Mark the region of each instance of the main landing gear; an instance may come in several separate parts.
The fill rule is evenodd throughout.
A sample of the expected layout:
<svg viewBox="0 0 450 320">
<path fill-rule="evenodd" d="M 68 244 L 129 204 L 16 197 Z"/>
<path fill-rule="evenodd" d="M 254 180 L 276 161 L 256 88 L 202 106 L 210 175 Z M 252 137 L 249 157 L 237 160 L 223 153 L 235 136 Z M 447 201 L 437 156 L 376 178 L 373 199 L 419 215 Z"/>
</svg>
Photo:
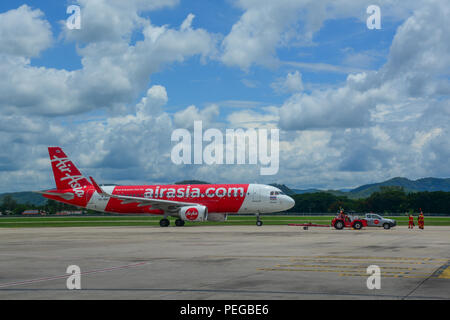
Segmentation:
<svg viewBox="0 0 450 320">
<path fill-rule="evenodd" d="M 164 218 L 160 220 L 160 226 L 163 227 L 167 227 L 171 224 L 170 223 L 169 219 L 165 218 Z M 175 225 L 178 227 L 184 226 L 185 225 L 185 221 L 181 219 L 176 219 L 175 221 Z"/>
<path fill-rule="evenodd" d="M 176 219 L 175 224 L 177 226 L 183 226 L 185 225 L 185 221 L 181 219 Z"/>
<path fill-rule="evenodd" d="M 163 227 L 167 227 L 171 224 L 170 223 L 169 219 L 165 218 L 164 218 L 160 220 L 160 226 Z"/>
<path fill-rule="evenodd" d="M 258 212 L 256 215 L 257 220 L 256 223 L 257 226 L 262 226 L 263 224 L 264 223 L 260 220 L 260 216 Z"/>
</svg>

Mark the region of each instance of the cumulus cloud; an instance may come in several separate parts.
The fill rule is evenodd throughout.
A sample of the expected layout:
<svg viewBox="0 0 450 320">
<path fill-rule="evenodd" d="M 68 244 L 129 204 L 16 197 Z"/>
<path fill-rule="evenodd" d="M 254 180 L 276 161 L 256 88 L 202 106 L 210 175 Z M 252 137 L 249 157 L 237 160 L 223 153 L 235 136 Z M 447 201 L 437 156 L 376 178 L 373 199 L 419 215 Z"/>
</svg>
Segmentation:
<svg viewBox="0 0 450 320">
<path fill-rule="evenodd" d="M 280 126 L 288 130 L 332 127 L 361 127 L 371 124 L 371 113 L 380 105 L 410 104 L 413 98 L 424 97 L 435 99 L 441 94 L 439 90 L 442 76 L 447 76 L 450 69 L 450 61 L 448 56 L 450 37 L 450 27 L 445 23 L 449 8 L 445 6 L 443 1 L 434 1 L 417 10 L 398 30 L 392 44 L 387 63 L 379 71 L 371 71 L 348 75 L 345 85 L 336 89 L 320 90 L 315 90 L 310 94 L 296 94 L 289 98 L 280 109 Z"/>
<path fill-rule="evenodd" d="M 298 11 L 305 3 L 305 1 L 248 1 L 242 0 L 238 2 L 238 6 L 245 10 L 239 21 L 233 26 L 231 31 L 225 38 L 222 44 L 223 48 L 223 52 L 222 61 L 228 65 L 236 65 L 243 69 L 247 69 L 254 63 L 266 65 L 275 65 L 277 61 L 275 57 L 275 50 L 280 41 L 281 35 L 289 24 L 294 22 L 298 17 Z"/>
<path fill-rule="evenodd" d="M 43 12 L 38 9 L 33 10 L 28 5 L 23 5 L 18 8 L 0 14 L 0 54 L 3 54 L 29 58 L 37 56 L 44 50 L 48 48 L 52 43 L 52 34 L 50 24 L 45 20 Z"/>
<path fill-rule="evenodd" d="M 147 92 L 146 97 L 142 98 L 141 102 L 137 106 L 137 114 L 142 116 L 155 114 L 161 113 L 162 109 L 161 108 L 167 103 L 168 99 L 167 93 L 165 87 L 158 85 L 153 85 Z"/>
<path fill-rule="evenodd" d="M 175 62 L 180 62 L 199 54 L 203 60 L 214 54 L 217 38 L 205 30 L 192 28 L 193 15 L 188 15 L 181 28 L 175 29 L 165 26 L 155 26 L 147 19 L 138 16 L 139 10 L 151 10 L 163 6 L 174 5 L 177 1 L 152 1 L 150 5 L 144 1 L 136 0 L 125 5 L 123 1 L 110 1 L 98 0 L 88 1 L 80 0 L 82 11 L 88 16 L 82 17 L 83 25 L 82 30 L 70 30 L 63 28 L 66 39 L 75 41 L 79 44 L 78 51 L 81 57 L 82 68 L 74 71 L 32 66 L 29 57 L 37 54 L 48 46 L 48 39 L 51 35 L 48 22 L 44 20 L 40 11 L 23 6 L 16 10 L 11 10 L 1 15 L 0 23 L 8 24 L 9 28 L 0 28 L 1 32 L 7 31 L 17 23 L 17 32 L 0 38 L 0 70 L 3 76 L 0 80 L 0 105 L 4 112 L 54 116 L 80 113 L 99 108 L 116 110 L 134 101 L 147 86 L 152 73 L 161 70 L 165 65 Z M 142 33 L 143 39 L 132 44 L 128 36 L 133 31 Z M 25 24 L 21 27 L 22 19 L 25 19 Z M 27 37 L 19 35 L 29 32 Z M 99 33 L 90 32 L 91 28 Z M 102 28 L 110 30 L 104 32 Z"/>
<path fill-rule="evenodd" d="M 266 0 L 236 0 L 236 6 L 244 11 L 241 17 L 233 26 L 230 32 L 224 39 L 222 45 L 223 53 L 221 59 L 226 65 L 235 66 L 247 71 L 253 64 L 274 67 L 279 63 L 276 52 L 279 47 L 312 45 L 314 35 L 322 26 L 324 21 L 330 19 L 355 18 L 365 21 L 367 17 L 366 10 L 368 3 L 364 0 L 347 0 L 343 1 L 323 0 L 282 0 L 278 1 Z M 420 5 L 422 1 L 397 2 L 390 0 L 382 0 L 377 3 L 382 9 L 383 19 L 391 19 L 400 20 L 406 17 L 412 10 Z"/>
<path fill-rule="evenodd" d="M 121 40 L 128 40 L 136 29 L 142 29 L 147 22 L 138 14 L 141 12 L 150 11 L 167 7 L 172 7 L 178 3 L 178 0 L 154 0 L 150 1 L 138 0 L 120 1 L 122 0 L 78 0 L 75 4 L 80 6 L 82 28 L 78 30 L 71 30 L 63 28 L 63 37 L 68 41 L 75 41 L 82 44 L 107 41 L 108 42 L 113 42 Z M 60 23 L 65 25 L 65 20 Z"/>
<path fill-rule="evenodd" d="M 258 111 L 249 109 L 245 109 L 240 111 L 233 112 L 227 116 L 227 120 L 229 124 L 233 127 L 258 128 L 277 128 L 277 123 L 279 119 L 278 114 L 278 108 L 274 107 L 265 107 Z"/>
<path fill-rule="evenodd" d="M 204 127 L 213 125 L 213 123 L 219 114 L 220 113 L 218 105 L 212 104 L 203 109 L 200 110 L 194 105 L 189 106 L 185 109 L 178 112 L 174 114 L 174 123 L 177 127 L 189 129 L 192 129 L 194 125 L 194 121 L 202 121 Z"/>
<path fill-rule="evenodd" d="M 299 92 L 303 90 L 303 86 L 302 77 L 299 71 L 295 71 L 295 72 L 290 73 L 289 72 L 285 78 L 278 79 L 274 82 L 270 85 L 276 92 L 281 93 L 288 93 Z"/>
</svg>

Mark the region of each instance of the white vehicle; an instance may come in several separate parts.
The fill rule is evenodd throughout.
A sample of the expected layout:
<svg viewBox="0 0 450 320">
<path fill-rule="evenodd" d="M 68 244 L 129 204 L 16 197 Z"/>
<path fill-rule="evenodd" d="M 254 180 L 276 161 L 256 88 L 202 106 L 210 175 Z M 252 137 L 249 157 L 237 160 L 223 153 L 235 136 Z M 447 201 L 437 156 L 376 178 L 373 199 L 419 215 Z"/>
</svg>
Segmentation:
<svg viewBox="0 0 450 320">
<path fill-rule="evenodd" d="M 396 226 L 396 221 L 392 219 L 390 219 L 384 218 L 377 214 L 369 213 L 367 214 L 366 214 L 364 219 L 368 222 L 367 223 L 368 227 L 382 227 L 385 229 L 389 229 L 392 227 Z"/>
</svg>

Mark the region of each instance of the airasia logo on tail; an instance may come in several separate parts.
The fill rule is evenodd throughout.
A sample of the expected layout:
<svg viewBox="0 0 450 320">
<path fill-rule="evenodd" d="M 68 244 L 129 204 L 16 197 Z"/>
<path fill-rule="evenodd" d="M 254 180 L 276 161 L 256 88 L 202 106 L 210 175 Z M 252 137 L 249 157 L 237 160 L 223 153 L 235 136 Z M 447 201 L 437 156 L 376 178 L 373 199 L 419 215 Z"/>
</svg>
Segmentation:
<svg viewBox="0 0 450 320">
<path fill-rule="evenodd" d="M 197 219 L 199 214 L 198 210 L 195 208 L 193 207 L 186 210 L 185 215 L 187 219 L 192 221 Z"/>
<path fill-rule="evenodd" d="M 77 181 L 85 179 L 82 175 L 71 175 L 71 169 L 72 165 L 71 160 L 67 157 L 58 157 L 57 155 L 53 155 L 51 162 L 56 162 L 55 167 L 59 170 L 60 174 L 59 179 L 60 181 L 64 181 L 68 180 L 67 183 L 73 190 L 77 197 L 81 198 L 84 197 L 84 191 L 81 184 Z M 60 150 L 56 150 L 55 153 L 60 153 Z"/>
</svg>

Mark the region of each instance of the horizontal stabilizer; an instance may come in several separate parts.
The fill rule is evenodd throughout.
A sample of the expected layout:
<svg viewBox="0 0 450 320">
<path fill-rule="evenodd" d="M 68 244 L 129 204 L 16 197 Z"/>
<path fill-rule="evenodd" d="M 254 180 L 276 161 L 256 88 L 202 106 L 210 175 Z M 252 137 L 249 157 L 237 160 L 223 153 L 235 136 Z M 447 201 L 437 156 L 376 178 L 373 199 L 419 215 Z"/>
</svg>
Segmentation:
<svg viewBox="0 0 450 320">
<path fill-rule="evenodd" d="M 70 192 L 63 192 L 65 193 L 60 192 L 44 191 L 32 191 L 33 193 L 37 193 L 50 196 L 55 196 L 60 197 L 66 200 L 70 200 L 74 199 L 74 194 Z"/>
</svg>

